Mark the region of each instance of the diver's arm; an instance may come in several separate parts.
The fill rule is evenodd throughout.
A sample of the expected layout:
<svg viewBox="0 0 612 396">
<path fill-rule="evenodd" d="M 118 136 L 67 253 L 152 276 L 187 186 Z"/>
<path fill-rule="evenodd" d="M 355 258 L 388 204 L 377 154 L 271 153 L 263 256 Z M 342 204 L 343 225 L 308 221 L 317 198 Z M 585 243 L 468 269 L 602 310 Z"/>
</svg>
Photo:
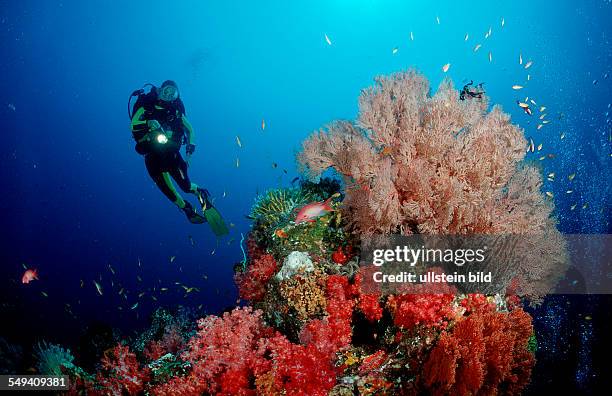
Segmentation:
<svg viewBox="0 0 612 396">
<path fill-rule="evenodd" d="M 186 132 L 188 140 L 188 144 L 193 145 L 195 145 L 195 140 L 194 131 L 192 126 L 186 117 L 184 115 L 180 118 L 182 118 L 182 122 L 184 127 L 185 127 L 187 132 Z"/>
<path fill-rule="evenodd" d="M 145 111 L 144 107 L 140 107 L 134 114 L 131 121 L 131 126 L 130 126 L 135 138 L 138 136 L 142 135 L 142 137 L 136 140 L 139 142 L 145 139 L 147 135 L 146 133 L 148 128 L 147 127 L 147 121 L 143 119 Z"/>
</svg>

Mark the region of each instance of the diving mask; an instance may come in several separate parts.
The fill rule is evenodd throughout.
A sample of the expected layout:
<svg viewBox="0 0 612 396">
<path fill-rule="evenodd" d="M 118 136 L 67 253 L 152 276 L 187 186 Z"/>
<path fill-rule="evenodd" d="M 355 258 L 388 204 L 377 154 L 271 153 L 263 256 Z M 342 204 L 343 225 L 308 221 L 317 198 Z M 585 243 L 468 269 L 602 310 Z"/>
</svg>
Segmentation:
<svg viewBox="0 0 612 396">
<path fill-rule="evenodd" d="M 179 95 L 179 93 L 177 87 L 169 84 L 164 86 L 159 89 L 159 99 L 166 102 L 171 102 L 177 99 Z"/>
</svg>

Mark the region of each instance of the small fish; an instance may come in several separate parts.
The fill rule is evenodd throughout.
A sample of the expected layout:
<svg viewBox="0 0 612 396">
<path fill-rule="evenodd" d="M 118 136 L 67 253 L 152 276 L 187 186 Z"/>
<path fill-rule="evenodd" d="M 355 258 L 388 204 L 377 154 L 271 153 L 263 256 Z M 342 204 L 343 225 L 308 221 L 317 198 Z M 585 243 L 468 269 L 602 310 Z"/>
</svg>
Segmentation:
<svg viewBox="0 0 612 396">
<path fill-rule="evenodd" d="M 524 88 L 522 85 L 513 85 L 512 88 L 514 90 L 520 90 Z"/>
<path fill-rule="evenodd" d="M 543 161 L 546 157 L 547 156 L 542 156 L 538 159 L 541 161 Z"/>
<path fill-rule="evenodd" d="M 589 321 L 593 319 L 592 318 L 590 315 L 586 315 L 588 316 L 585 316 L 585 320 Z"/>
<path fill-rule="evenodd" d="M 537 151 L 541 151 L 543 145 L 541 142 L 537 147 Z"/>
<path fill-rule="evenodd" d="M 574 173 L 573 173 L 568 176 L 568 180 L 571 181 L 575 178 L 576 174 Z"/>
<path fill-rule="evenodd" d="M 120 295 L 122 295 L 124 293 L 125 289 L 123 288 L 121 288 L 118 293 Z"/>
<path fill-rule="evenodd" d="M 205 280 L 208 280 L 208 276 L 205 274 L 203 276 L 202 274 L 202 278 Z"/>
<path fill-rule="evenodd" d="M 167 287 L 163 287 L 159 289 L 161 290 L 160 291 L 164 292 L 169 290 L 168 289 Z"/>
<path fill-rule="evenodd" d="M 575 204 L 571 206 L 570 209 L 571 211 L 572 209 L 572 211 L 576 208 L 577 204 Z"/>
<path fill-rule="evenodd" d="M 330 205 L 331 200 L 339 196 L 339 193 L 335 193 L 330 197 L 326 200 L 321 202 L 314 202 L 306 205 L 301 208 L 298 212 L 296 217 L 295 224 L 299 224 L 305 222 L 314 222 L 316 218 L 320 217 L 333 210 L 333 209 Z"/>
<path fill-rule="evenodd" d="M 466 33 L 464 39 L 464 41 L 468 41 L 469 37 L 469 35 L 470 34 Z"/>
<path fill-rule="evenodd" d="M 138 307 L 139 303 L 137 302 L 133 305 L 132 305 L 130 309 L 133 310 L 134 310 Z"/>
<path fill-rule="evenodd" d="M 325 39 L 327 43 L 327 44 L 331 46 L 332 44 L 331 40 L 330 39 L 327 34 L 324 34 Z"/>
<path fill-rule="evenodd" d="M 83 288 L 84 287 L 84 283 L 83 279 L 80 279 L 80 288 Z"/>
<path fill-rule="evenodd" d="M 588 203 L 585 203 L 582 207 L 582 209 L 584 209 L 588 208 Z"/>
<path fill-rule="evenodd" d="M 492 62 L 492 52 L 490 51 L 488 55 L 489 62 Z"/>
<path fill-rule="evenodd" d="M 532 99 L 528 100 L 534 105 L 536 105 L 536 102 Z"/>
<path fill-rule="evenodd" d="M 192 287 L 182 286 L 185 291 L 186 294 L 188 294 L 195 291 L 195 292 L 199 292 L 199 289 L 196 287 Z"/>
<path fill-rule="evenodd" d="M 560 139 L 563 140 L 565 137 L 565 133 L 561 133 L 560 135 Z"/>
<path fill-rule="evenodd" d="M 553 198 L 554 196 L 552 192 L 547 191 L 545 194 L 550 198 Z"/>
<path fill-rule="evenodd" d="M 242 145 L 241 141 L 238 135 L 236 135 L 236 142 L 239 148 L 240 147 L 241 149 Z"/>
<path fill-rule="evenodd" d="M 25 263 L 22 263 L 22 266 L 24 270 L 27 270 L 28 269 Z"/>
<path fill-rule="evenodd" d="M 531 77 L 529 73 L 527 76 L 527 81 L 530 81 Z"/>
<path fill-rule="evenodd" d="M 190 242 L 190 245 L 193 247 L 195 247 L 195 242 L 194 238 L 190 235 L 188 235 L 188 238 Z"/>
<path fill-rule="evenodd" d="M 529 69 L 532 65 L 533 63 L 534 62 L 530 60 L 530 61 L 527 62 L 524 67 L 525 69 Z"/>
<path fill-rule="evenodd" d="M 394 55 L 399 51 L 398 47 L 394 47 L 392 50 L 392 54 Z"/>
<path fill-rule="evenodd" d="M 568 194 L 572 194 L 573 192 L 573 190 L 567 190 L 566 193 Z"/>
<path fill-rule="evenodd" d="M 544 126 L 542 124 L 538 124 L 537 126 L 537 130 L 539 130 Z"/>
<path fill-rule="evenodd" d="M 238 168 L 240 164 L 239 158 L 236 158 L 236 167 Z"/>
<path fill-rule="evenodd" d="M 488 39 L 491 35 L 492 31 L 492 28 L 490 27 L 488 31 L 486 33 L 484 37 L 486 38 L 484 39 Z"/>
<path fill-rule="evenodd" d="M 115 275 L 115 271 L 111 265 L 109 264 L 108 263 L 108 267 L 110 271 L 113 275 Z"/>
<path fill-rule="evenodd" d="M 481 47 L 482 45 L 480 44 L 476 44 L 474 48 L 473 47 L 473 52 L 477 52 Z"/>
<path fill-rule="evenodd" d="M 439 16 L 436 16 L 436 21 L 438 25 L 440 25 L 440 21 Z"/>
<path fill-rule="evenodd" d="M 553 178 L 554 180 L 555 176 L 555 172 L 552 172 L 548 174 L 549 179 L 550 178 Z"/>
<path fill-rule="evenodd" d="M 522 55 L 523 54 L 519 53 L 519 64 L 521 65 L 523 64 L 523 60 Z"/>
<path fill-rule="evenodd" d="M 136 277 L 138 282 L 142 282 L 142 279 L 139 275 Z"/>
<path fill-rule="evenodd" d="M 99 295 L 102 296 L 103 294 L 103 289 L 101 285 L 96 281 L 94 280 L 93 282 L 96 289 Z"/>
<path fill-rule="evenodd" d="M 216 251 L 216 249 L 213 249 L 210 254 L 213 255 L 215 255 Z"/>
<path fill-rule="evenodd" d="M 14 104 L 10 103 L 7 106 L 10 110 L 15 111 L 16 111 L 16 108 Z"/>
<path fill-rule="evenodd" d="M 544 113 L 540 115 L 539 119 L 542 120 L 544 119 L 547 114 L 545 113 Z"/>
<path fill-rule="evenodd" d="M 505 25 L 505 20 L 503 16 L 501 19 L 501 27 L 503 28 Z"/>
<path fill-rule="evenodd" d="M 449 63 L 445 64 L 442 68 L 442 70 L 445 74 L 448 71 L 451 65 L 452 64 Z"/>
<path fill-rule="evenodd" d="M 41 295 L 46 298 L 48 298 L 48 294 L 44 291 L 41 291 Z"/>
<path fill-rule="evenodd" d="M 142 264 L 140 258 L 138 258 L 138 267 L 142 267 Z"/>
<path fill-rule="evenodd" d="M 272 166 L 275 170 L 278 166 L 279 165 L 275 162 L 274 163 L 273 161 Z"/>
<path fill-rule="evenodd" d="M 266 126 L 265 119 L 262 118 L 261 125 L 261 130 L 264 131 Z"/>
<path fill-rule="evenodd" d="M 530 138 L 529 152 L 530 150 L 533 153 L 535 151 L 534 148 L 534 144 L 533 139 Z"/>
<path fill-rule="evenodd" d="M 410 40 L 413 41 L 414 41 L 414 36 L 412 30 L 410 33 Z"/>
<path fill-rule="evenodd" d="M 596 78 L 595 80 L 593 80 L 592 84 L 595 85 L 597 85 L 598 81 Z"/>
<path fill-rule="evenodd" d="M 231 222 L 229 224 L 230 228 L 236 227 L 235 226 L 235 224 Z"/>
<path fill-rule="evenodd" d="M 173 263 L 176 258 L 176 256 L 171 256 L 169 259 L 170 263 Z"/>
<path fill-rule="evenodd" d="M 29 284 L 31 281 L 39 279 L 37 269 L 27 269 L 23 274 L 21 280 L 23 285 L 24 284 Z"/>
<path fill-rule="evenodd" d="M 542 124 L 547 124 L 551 121 L 547 120 L 544 120 L 543 119 Z"/>
<path fill-rule="evenodd" d="M 541 106 L 539 110 L 540 112 L 544 112 L 546 109 L 546 107 L 545 106 Z"/>
<path fill-rule="evenodd" d="M 151 298 L 153 301 L 158 301 L 157 297 L 156 297 L 152 295 Z"/>
<path fill-rule="evenodd" d="M 138 294 L 138 298 L 142 298 L 146 293 L 144 292 L 142 292 Z"/>
</svg>

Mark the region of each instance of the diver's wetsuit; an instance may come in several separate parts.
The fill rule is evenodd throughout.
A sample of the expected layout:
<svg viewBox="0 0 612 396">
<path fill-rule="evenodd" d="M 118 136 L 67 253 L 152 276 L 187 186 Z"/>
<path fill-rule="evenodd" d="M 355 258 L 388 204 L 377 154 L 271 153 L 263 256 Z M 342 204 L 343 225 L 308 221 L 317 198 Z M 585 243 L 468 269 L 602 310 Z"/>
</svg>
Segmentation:
<svg viewBox="0 0 612 396">
<path fill-rule="evenodd" d="M 145 163 L 148 173 L 165 196 L 182 209 L 191 207 L 176 190 L 170 178 L 174 179 L 184 192 L 197 194 L 202 190 L 195 184 L 190 181 L 187 170 L 187 164 L 181 155 L 180 148 L 185 138 L 191 145 L 194 138 L 193 128 L 185 117 L 183 103 L 179 100 L 169 103 L 157 100 L 135 110 L 132 120 L 132 129 L 145 128 L 147 121 L 157 120 L 163 129 L 158 130 L 168 132 L 169 136 L 166 142 L 162 144 L 156 141 L 156 132 L 148 130 L 137 143 L 136 150 L 145 156 Z"/>
</svg>

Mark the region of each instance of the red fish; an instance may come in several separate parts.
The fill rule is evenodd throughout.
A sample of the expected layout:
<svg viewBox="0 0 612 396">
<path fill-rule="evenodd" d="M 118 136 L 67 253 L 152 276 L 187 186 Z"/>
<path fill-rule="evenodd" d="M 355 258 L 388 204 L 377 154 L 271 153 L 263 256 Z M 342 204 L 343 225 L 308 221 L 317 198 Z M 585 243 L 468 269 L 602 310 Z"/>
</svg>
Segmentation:
<svg viewBox="0 0 612 396">
<path fill-rule="evenodd" d="M 295 224 L 299 224 L 305 222 L 314 222 L 317 218 L 322 216 L 329 212 L 335 210 L 329 205 L 331 200 L 340 194 L 336 193 L 326 200 L 321 202 L 314 202 L 306 205 L 299 210 L 296 217 Z"/>
<path fill-rule="evenodd" d="M 27 284 L 29 283 L 33 280 L 38 280 L 38 274 L 36 269 L 27 269 L 24 273 L 22 277 L 22 282 L 23 284 Z"/>
</svg>

